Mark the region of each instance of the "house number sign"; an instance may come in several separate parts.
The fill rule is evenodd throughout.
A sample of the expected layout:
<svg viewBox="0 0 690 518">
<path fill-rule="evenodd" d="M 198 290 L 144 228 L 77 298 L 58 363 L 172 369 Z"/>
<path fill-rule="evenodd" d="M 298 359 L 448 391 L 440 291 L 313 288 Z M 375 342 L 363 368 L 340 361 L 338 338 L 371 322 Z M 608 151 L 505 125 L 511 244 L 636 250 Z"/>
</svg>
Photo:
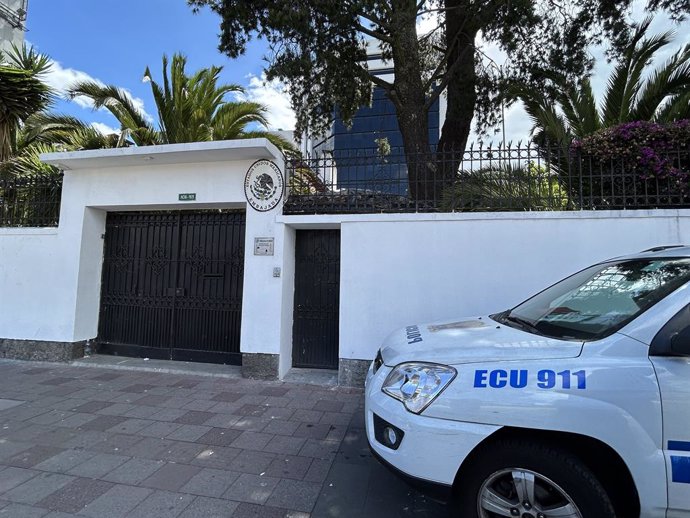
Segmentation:
<svg viewBox="0 0 690 518">
<path fill-rule="evenodd" d="M 262 159 L 255 162 L 246 173 L 244 185 L 246 198 L 249 204 L 256 210 L 262 212 L 268 211 L 276 207 L 282 198 L 284 187 L 284 178 L 282 173 L 276 164 L 269 160 Z"/>
</svg>

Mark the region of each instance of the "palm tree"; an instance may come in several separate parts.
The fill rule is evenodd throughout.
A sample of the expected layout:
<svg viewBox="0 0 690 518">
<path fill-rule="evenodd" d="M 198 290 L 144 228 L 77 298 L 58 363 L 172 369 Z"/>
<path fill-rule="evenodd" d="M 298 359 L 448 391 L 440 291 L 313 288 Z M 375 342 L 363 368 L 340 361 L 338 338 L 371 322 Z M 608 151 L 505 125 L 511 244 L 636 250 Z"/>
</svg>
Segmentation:
<svg viewBox="0 0 690 518">
<path fill-rule="evenodd" d="M 42 75 L 51 67 L 48 57 L 24 46 L 20 49 L 15 46 L 12 51 L 5 55 L 0 54 L 0 163 L 4 162 L 15 152 L 17 135 L 24 121 L 33 114 L 46 109 L 51 104 L 52 98 L 51 88 L 42 81 Z"/>
<path fill-rule="evenodd" d="M 521 100 L 534 124 L 532 132 L 535 143 L 558 142 L 566 149 L 574 138 L 582 138 L 599 130 L 623 123 L 641 120 L 660 122 L 668 122 L 690 117 L 690 45 L 686 45 L 653 71 L 649 71 L 649 64 L 657 53 L 669 45 L 673 38 L 673 33 L 669 32 L 645 38 L 652 18 L 646 18 L 634 34 L 610 76 L 601 106 L 597 105 L 589 77 L 576 84 L 557 77 L 550 77 L 559 92 L 554 103 L 544 97 L 543 92 L 521 86 L 514 87 L 509 94 L 512 98 Z"/>
<path fill-rule="evenodd" d="M 163 76 L 162 85 L 155 81 L 148 66 L 144 74 L 144 80 L 150 83 L 158 114 L 158 129 L 149 121 L 145 113 L 138 109 L 127 92 L 120 88 L 110 85 L 102 85 L 92 81 L 79 82 L 71 87 L 69 93 L 71 97 L 86 96 L 93 101 L 95 109 L 107 108 L 120 123 L 123 134 L 138 146 L 176 143 L 265 137 L 281 149 L 291 149 L 292 145 L 281 137 L 261 129 L 249 130 L 252 125 L 267 127 L 266 108 L 258 103 L 227 100 L 229 94 L 243 92 L 242 88 L 234 84 L 220 84 L 221 66 L 201 69 L 190 76 L 185 72 L 186 58 L 180 54 L 175 54 L 170 64 L 167 55 L 163 57 Z"/>
</svg>

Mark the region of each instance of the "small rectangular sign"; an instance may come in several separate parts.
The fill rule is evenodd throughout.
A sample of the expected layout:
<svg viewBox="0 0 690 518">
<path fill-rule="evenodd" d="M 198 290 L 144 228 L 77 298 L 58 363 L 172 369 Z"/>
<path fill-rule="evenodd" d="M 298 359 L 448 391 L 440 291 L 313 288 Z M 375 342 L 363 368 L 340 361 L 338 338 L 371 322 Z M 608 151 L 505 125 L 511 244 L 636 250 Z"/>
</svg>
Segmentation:
<svg viewBox="0 0 690 518">
<path fill-rule="evenodd" d="M 274 254 L 274 238 L 262 237 L 255 237 L 254 244 L 254 255 L 273 256 Z"/>
<path fill-rule="evenodd" d="M 195 201 L 196 199 L 196 193 L 180 193 L 178 196 L 178 200 L 181 201 Z"/>
</svg>

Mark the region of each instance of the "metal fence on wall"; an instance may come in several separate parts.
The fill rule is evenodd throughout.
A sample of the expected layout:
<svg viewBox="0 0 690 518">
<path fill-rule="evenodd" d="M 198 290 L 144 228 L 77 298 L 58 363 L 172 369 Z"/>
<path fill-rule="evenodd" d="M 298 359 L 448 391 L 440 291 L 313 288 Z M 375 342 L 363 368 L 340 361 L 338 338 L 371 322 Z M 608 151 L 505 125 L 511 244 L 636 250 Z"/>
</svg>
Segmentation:
<svg viewBox="0 0 690 518">
<path fill-rule="evenodd" d="M 638 209 L 690 207 L 690 151 L 687 146 L 659 152 L 655 164 L 648 164 L 638 160 L 609 159 L 604 160 L 559 146 L 542 147 L 529 144 L 503 148 L 489 147 L 471 147 L 462 153 L 436 152 L 406 155 L 401 148 L 382 153 L 375 150 L 336 150 L 305 158 L 292 158 L 287 160 L 288 196 L 284 209 L 285 214 L 488 211 L 528 211 Z"/>
<path fill-rule="evenodd" d="M 61 173 L 60 175 L 4 176 L 0 175 L 0 227 L 53 227 L 58 226 L 63 178 Z"/>
</svg>

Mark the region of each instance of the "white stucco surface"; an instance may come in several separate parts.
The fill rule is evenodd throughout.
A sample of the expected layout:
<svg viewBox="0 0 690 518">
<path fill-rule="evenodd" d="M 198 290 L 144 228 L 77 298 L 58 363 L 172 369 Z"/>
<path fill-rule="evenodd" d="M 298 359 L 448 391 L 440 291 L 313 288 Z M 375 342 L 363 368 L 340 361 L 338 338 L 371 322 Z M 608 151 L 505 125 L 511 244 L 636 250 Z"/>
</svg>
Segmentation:
<svg viewBox="0 0 690 518">
<path fill-rule="evenodd" d="M 597 261 L 661 245 L 690 242 L 690 211 L 663 210 L 659 211 L 472 214 L 440 215 L 375 215 L 345 218 L 341 221 L 340 358 L 373 359 L 380 344 L 388 333 L 397 328 L 415 323 L 454 319 L 461 316 L 485 314 L 506 309 L 566 276 Z M 293 223 L 304 228 L 315 225 L 311 216 L 299 216 Z"/>
<path fill-rule="evenodd" d="M 105 220 L 107 211 L 228 208 L 247 209 L 243 184 L 246 171 L 254 161 L 263 158 L 274 160 L 283 169 L 282 156 L 274 146 L 263 139 L 241 141 L 165 146 L 46 155 L 43 160 L 65 168 L 65 174 L 59 227 L 55 229 L 0 229 L 0 338 L 10 338 L 72 342 L 94 338 L 97 334 Z M 243 313 L 240 348 L 244 352 L 279 352 L 285 336 L 280 315 L 284 297 L 282 279 L 273 277 L 273 266 L 282 266 L 284 226 L 276 233 L 275 218 L 281 207 L 262 213 L 248 209 L 246 223 Z M 254 237 L 275 237 L 276 256 L 266 257 L 252 255 Z M 195 202 L 180 202 L 177 195 L 190 192 L 197 193 Z"/>
<path fill-rule="evenodd" d="M 281 207 L 263 213 L 247 207 L 243 184 L 246 172 L 255 159 L 269 158 L 284 168 L 279 150 L 264 140 L 245 141 L 122 150 L 48 155 L 46 160 L 66 168 L 60 222 L 57 229 L 0 229 L 0 338 L 73 342 L 97 337 L 105 224 L 107 211 L 228 208 L 247 210 L 241 338 L 241 352 L 279 354 L 279 373 L 281 377 L 291 368 L 296 234 L 300 229 L 337 228 L 341 229 L 340 328 L 340 358 L 371 360 L 387 334 L 397 328 L 414 323 L 442 320 L 503 310 L 565 276 L 596 261 L 665 244 L 690 243 L 690 210 L 420 214 L 324 215 L 282 216 Z M 253 256 L 255 237 L 274 237 L 274 256 Z M 197 193 L 195 202 L 178 202 L 179 193 Z"/>
</svg>

